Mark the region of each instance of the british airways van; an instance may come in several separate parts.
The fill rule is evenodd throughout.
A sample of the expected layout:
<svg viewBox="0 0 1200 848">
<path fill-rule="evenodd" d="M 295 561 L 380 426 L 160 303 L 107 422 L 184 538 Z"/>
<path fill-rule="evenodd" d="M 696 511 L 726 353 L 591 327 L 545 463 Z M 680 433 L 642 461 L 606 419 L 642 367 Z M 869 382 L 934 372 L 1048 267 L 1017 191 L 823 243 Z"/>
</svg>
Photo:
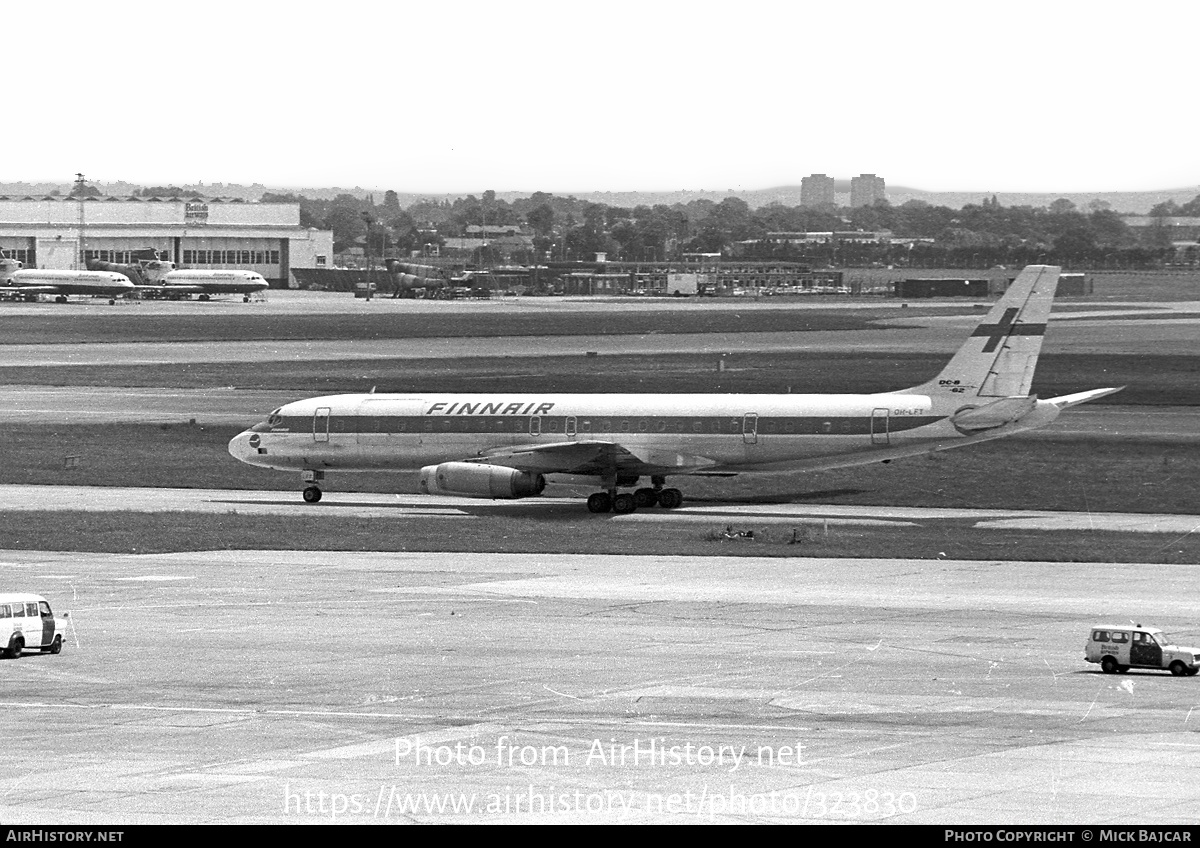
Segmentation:
<svg viewBox="0 0 1200 848">
<path fill-rule="evenodd" d="M 65 621 L 55 616 L 46 600 L 38 595 L 23 593 L 0 593 L 0 656 L 8 658 L 19 658 L 24 650 L 38 650 L 55 654 L 60 654 L 63 644 Z"/>
<path fill-rule="evenodd" d="M 1195 675 L 1200 671 L 1200 649 L 1171 644 L 1160 629 L 1144 627 L 1140 624 L 1128 625 L 1097 624 L 1092 627 L 1085 649 L 1085 660 L 1092 663 L 1099 663 L 1105 673 L 1124 672 L 1131 668 L 1143 668 L 1169 670 L 1176 676 Z"/>
</svg>

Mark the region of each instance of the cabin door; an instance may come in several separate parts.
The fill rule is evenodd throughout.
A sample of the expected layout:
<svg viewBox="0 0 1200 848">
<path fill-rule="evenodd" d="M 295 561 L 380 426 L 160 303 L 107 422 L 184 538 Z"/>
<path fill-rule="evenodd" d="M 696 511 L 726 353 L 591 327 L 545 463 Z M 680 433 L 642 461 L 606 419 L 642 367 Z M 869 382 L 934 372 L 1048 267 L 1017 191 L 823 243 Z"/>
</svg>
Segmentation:
<svg viewBox="0 0 1200 848">
<path fill-rule="evenodd" d="M 886 408 L 877 408 L 873 410 L 871 420 L 871 441 L 873 445 L 888 445 L 890 440 L 889 425 L 889 410 Z"/>
<path fill-rule="evenodd" d="M 748 413 L 743 415 L 743 424 L 742 428 L 743 440 L 745 444 L 756 444 L 758 439 L 758 432 L 757 428 L 758 422 L 758 415 L 755 413 Z"/>
<path fill-rule="evenodd" d="M 314 414 L 313 425 L 313 434 L 315 442 L 329 442 L 329 432 L 330 408 L 326 407 L 321 407 L 316 410 Z"/>
</svg>

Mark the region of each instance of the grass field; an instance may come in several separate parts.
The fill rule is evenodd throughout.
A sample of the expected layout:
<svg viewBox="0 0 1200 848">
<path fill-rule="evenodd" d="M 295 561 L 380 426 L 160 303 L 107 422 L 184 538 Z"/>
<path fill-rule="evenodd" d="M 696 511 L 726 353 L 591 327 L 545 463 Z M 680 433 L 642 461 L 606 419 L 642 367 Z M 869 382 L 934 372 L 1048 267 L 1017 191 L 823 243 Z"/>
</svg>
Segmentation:
<svg viewBox="0 0 1200 848">
<path fill-rule="evenodd" d="M 1200 563 L 1200 533 L 1178 536 L 1104 532 L 1053 532 L 974 529 L 964 522 L 943 522 L 920 528 L 828 528 L 817 522 L 762 526 L 749 522 L 726 524 L 626 523 L 565 508 L 517 516 L 464 519 L 404 518 L 385 520 L 315 517 L 299 521 L 287 518 L 175 513 L 0 512 L 0 535 L 7 549 L 116 552 L 138 554 L 212 550 L 410 551 L 528 553 L 575 553 L 621 555 L 799 557 L 877 557 L 926 559 L 1021 560 L 1072 563 L 1124 561 L 1161 564 Z M 737 534 L 753 531 L 753 537 L 726 538 L 727 529 Z"/>
<path fill-rule="evenodd" d="M 451 303 L 442 311 L 391 312 L 379 314 L 239 314 L 200 312 L 175 314 L 79 313 L 5 315 L 0 305 L 0 339 L 9 344 L 290 340 L 376 340 L 422 338 L 465 338 L 495 336 L 528 336 L 775 332 L 826 330 L 848 331 L 872 328 L 872 322 L 897 315 L 895 308 L 843 310 L 806 307 L 737 310 L 734 304 L 698 301 L 681 303 L 674 309 L 593 311 L 513 312 L 456 312 Z M 915 306 L 904 313 L 904 317 L 917 317 L 927 313 Z M 954 314 L 941 307 L 935 314 Z M 970 304 L 963 304 L 963 312 L 971 311 Z"/>
</svg>

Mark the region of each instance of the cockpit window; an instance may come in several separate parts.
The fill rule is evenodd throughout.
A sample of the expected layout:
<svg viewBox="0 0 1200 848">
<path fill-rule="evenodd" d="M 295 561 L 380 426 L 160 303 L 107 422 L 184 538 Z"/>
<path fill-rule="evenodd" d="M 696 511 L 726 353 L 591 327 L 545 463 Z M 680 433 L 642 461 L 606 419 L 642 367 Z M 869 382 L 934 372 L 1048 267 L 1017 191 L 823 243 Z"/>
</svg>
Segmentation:
<svg viewBox="0 0 1200 848">
<path fill-rule="evenodd" d="M 267 418 L 267 423 L 272 426 L 277 426 L 282 423 L 283 419 L 278 409 Z"/>
</svg>

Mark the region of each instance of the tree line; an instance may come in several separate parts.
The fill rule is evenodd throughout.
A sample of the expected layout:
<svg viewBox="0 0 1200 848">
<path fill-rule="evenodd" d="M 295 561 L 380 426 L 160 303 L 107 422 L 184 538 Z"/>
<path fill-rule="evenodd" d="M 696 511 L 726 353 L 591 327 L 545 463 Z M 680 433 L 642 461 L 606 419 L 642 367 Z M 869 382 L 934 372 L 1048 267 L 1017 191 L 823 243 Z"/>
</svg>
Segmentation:
<svg viewBox="0 0 1200 848">
<path fill-rule="evenodd" d="M 380 202 L 343 193 L 328 201 L 293 194 L 265 193 L 262 202 L 298 202 L 302 225 L 333 231 L 335 253 L 366 243 L 374 255 L 406 255 L 466 234 L 468 226 L 520 225 L 532 234 L 532 250 L 510 252 L 509 261 L 529 263 L 553 260 L 589 260 L 602 251 L 612 260 L 660 262 L 680 259 L 686 253 L 715 253 L 746 258 L 850 266 L 881 263 L 919 267 L 987 267 L 1035 262 L 1094 267 L 1148 267 L 1170 259 L 1172 252 L 1167 216 L 1200 216 L 1200 195 L 1182 206 L 1170 201 L 1156 206 L 1151 215 L 1157 222 L 1142 236 L 1102 200 L 1082 209 L 1062 198 L 1045 207 L 1003 206 L 993 197 L 956 209 L 912 199 L 896 207 L 885 201 L 853 208 L 787 206 L 776 202 L 753 210 L 742 198 L 701 199 L 670 205 L 619 207 L 540 192 L 512 201 L 498 199 L 494 190 L 455 199 L 426 199 L 402 207 L 395 191 L 387 191 Z M 768 241 L 768 233 L 887 231 L 896 242 L 864 244 L 836 238 L 824 244 L 791 244 Z M 499 253 L 477 256 L 475 260 L 499 260 Z"/>
</svg>

